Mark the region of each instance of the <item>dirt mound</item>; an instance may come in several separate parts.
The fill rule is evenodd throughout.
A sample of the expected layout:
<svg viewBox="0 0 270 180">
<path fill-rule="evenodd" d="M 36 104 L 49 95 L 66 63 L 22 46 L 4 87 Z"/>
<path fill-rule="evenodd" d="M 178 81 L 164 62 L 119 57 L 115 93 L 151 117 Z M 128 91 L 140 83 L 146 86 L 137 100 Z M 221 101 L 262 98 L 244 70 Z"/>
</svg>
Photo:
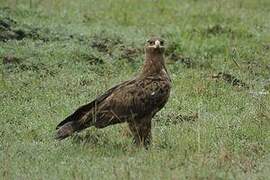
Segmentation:
<svg viewBox="0 0 270 180">
<path fill-rule="evenodd" d="M 212 77 L 214 80 L 222 80 L 232 85 L 233 86 L 241 87 L 246 88 L 248 89 L 249 87 L 246 83 L 234 76 L 230 74 L 222 72 L 217 73 L 219 74 L 213 74 Z"/>
<path fill-rule="evenodd" d="M 8 17 L 3 17 L 5 18 L 0 18 L 0 41 L 4 41 L 4 42 L 8 40 L 20 40 L 26 37 L 26 33 L 21 29 L 17 29 L 16 27 L 17 23 L 16 21 Z"/>
</svg>

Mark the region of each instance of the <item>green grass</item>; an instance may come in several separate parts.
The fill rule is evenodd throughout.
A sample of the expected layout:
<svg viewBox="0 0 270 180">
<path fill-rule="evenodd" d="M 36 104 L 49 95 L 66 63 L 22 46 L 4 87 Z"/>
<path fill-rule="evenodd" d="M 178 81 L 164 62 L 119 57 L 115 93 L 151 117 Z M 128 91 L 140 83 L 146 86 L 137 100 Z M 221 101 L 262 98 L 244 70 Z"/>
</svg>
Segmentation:
<svg viewBox="0 0 270 180">
<path fill-rule="evenodd" d="M 20 40 L 0 41 L 0 97 L 1 101 L 0 106 L 0 179 L 267 179 L 270 175 L 270 94 L 270 44 L 270 0 L 173 0 L 169 1 L 123 0 L 81 0 L 75 1 L 53 0 L 0 0 L 0 19 L 11 24 L 11 31 L 22 30 L 26 36 Z M 125 134 L 126 125 L 117 125 L 100 130 L 92 128 L 59 143 L 53 139 L 56 125 L 79 106 L 90 101 L 106 89 L 117 83 L 132 77 L 139 71 L 143 61 L 143 46 L 146 39 L 153 35 L 161 36 L 166 39 L 168 67 L 173 81 L 173 87 L 170 99 L 166 107 L 154 118 L 153 144 L 150 150 L 138 149 L 131 144 L 132 138 Z M 212 75 L 220 72 L 228 73 L 247 84 L 249 88 L 237 87 L 223 79 L 213 79 Z M 20 62 L 8 64 L 1 60 L 8 55 L 18 58 Z M 188 121 L 191 116 L 197 113 L 198 117 L 192 121 Z M 5 30 L 0 26 L 0 36 Z"/>
</svg>

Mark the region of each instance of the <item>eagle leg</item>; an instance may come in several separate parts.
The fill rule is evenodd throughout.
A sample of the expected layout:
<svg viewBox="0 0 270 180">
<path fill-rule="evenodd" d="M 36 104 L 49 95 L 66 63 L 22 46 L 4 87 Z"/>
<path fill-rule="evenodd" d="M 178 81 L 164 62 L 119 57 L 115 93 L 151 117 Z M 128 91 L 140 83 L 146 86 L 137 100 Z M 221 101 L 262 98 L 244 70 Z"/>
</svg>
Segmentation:
<svg viewBox="0 0 270 180">
<path fill-rule="evenodd" d="M 140 121 L 133 121 L 128 123 L 129 125 L 130 130 L 132 133 L 134 137 L 133 139 L 135 144 L 138 146 L 144 146 L 147 150 L 151 142 L 152 138 L 151 133 L 151 118 L 147 117 L 147 118 L 140 119 Z"/>
</svg>

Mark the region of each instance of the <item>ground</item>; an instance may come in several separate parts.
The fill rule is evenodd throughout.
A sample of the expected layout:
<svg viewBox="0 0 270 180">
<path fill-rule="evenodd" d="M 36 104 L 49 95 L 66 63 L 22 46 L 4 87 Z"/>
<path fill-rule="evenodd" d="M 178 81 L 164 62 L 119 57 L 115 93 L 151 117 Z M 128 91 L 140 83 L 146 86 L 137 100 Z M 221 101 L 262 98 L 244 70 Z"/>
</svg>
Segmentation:
<svg viewBox="0 0 270 180">
<path fill-rule="evenodd" d="M 60 0 L 0 0 L 0 66 L 1 70 L 0 81 L 0 115 L 1 119 L 0 134 L 0 179 L 267 179 L 270 175 L 270 54 L 270 0 L 173 0 L 169 1 L 161 0 L 87 0 L 68 1 Z M 152 35 L 164 37 L 167 44 L 167 66 L 171 75 L 173 87 L 170 99 L 165 108 L 154 117 L 153 132 L 153 144 L 150 150 L 139 149 L 134 146 L 125 124 L 113 126 L 102 130 L 91 128 L 66 140 L 59 142 L 54 140 L 55 126 L 79 106 L 90 101 L 106 89 L 117 83 L 132 77 L 140 70 L 144 58 L 143 51 L 144 42 Z"/>
</svg>

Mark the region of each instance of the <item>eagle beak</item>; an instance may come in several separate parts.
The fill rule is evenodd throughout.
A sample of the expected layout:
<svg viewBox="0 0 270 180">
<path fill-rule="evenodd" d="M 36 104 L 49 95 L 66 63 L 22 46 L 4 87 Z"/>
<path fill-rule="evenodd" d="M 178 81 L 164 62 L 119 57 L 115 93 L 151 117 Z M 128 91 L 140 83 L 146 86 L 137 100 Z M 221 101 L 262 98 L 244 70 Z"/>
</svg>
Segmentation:
<svg viewBox="0 0 270 180">
<path fill-rule="evenodd" d="M 161 41 L 157 40 L 155 42 L 154 48 L 159 48 L 160 46 L 160 42 Z"/>
</svg>

